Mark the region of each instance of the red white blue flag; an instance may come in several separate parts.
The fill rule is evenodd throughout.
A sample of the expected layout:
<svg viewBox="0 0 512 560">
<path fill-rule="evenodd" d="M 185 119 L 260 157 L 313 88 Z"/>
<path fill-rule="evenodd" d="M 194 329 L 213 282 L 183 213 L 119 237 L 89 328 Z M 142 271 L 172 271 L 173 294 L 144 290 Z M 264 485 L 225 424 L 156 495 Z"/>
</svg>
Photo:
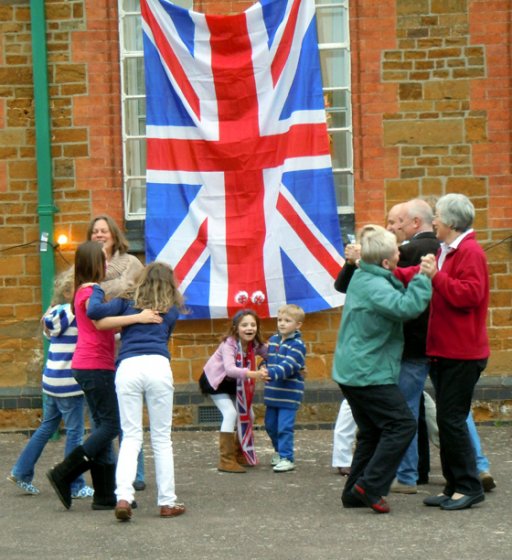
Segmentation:
<svg viewBox="0 0 512 560">
<path fill-rule="evenodd" d="M 295 303 L 311 312 L 341 305 L 342 297 L 332 286 L 343 261 L 321 81 L 314 5 L 313 0 L 264 0 L 240 14 L 225 16 L 205 15 L 177 7 L 166 0 L 140 0 L 143 22 L 147 112 L 147 185 L 146 260 L 161 260 L 172 264 L 192 318 L 228 317 L 242 307 L 252 306 L 261 317 L 276 316 L 280 304 Z"/>
</svg>

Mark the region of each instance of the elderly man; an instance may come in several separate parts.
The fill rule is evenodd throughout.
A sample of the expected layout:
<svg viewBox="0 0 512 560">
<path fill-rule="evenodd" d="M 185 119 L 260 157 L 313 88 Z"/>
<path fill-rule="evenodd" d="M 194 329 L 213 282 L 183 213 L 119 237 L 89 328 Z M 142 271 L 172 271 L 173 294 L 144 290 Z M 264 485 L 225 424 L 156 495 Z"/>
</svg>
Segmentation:
<svg viewBox="0 0 512 560">
<path fill-rule="evenodd" d="M 406 203 L 399 203 L 392 206 L 387 215 L 386 228 L 389 231 L 395 234 L 396 238 L 399 245 L 404 241 L 404 234 L 401 228 L 402 219 L 402 215 L 406 207 Z"/>
<path fill-rule="evenodd" d="M 429 312 L 428 308 L 417 318 L 404 323 L 404 347 L 402 357 L 398 384 L 417 422 L 418 421 L 421 397 L 423 392 L 426 379 L 430 369 L 430 361 L 426 354 L 426 342 Z M 399 223 L 398 228 L 406 242 L 400 246 L 400 258 L 397 266 L 404 267 L 418 265 L 421 261 L 421 257 L 430 254 L 435 255 L 439 248 L 439 243 L 433 230 L 433 212 L 431 206 L 422 199 L 414 199 L 402 204 L 398 217 Z M 404 456 L 397 472 L 397 479 L 391 487 L 391 491 L 408 494 L 417 494 L 418 466 L 418 438 L 416 434 Z"/>
<path fill-rule="evenodd" d="M 429 256 L 422 259 L 422 269 L 432 277 L 433 289 L 427 339 L 427 354 L 432 359 L 431 375 L 436 395 L 442 471 L 446 482 L 442 494 L 425 498 L 423 504 L 451 511 L 469 508 L 485 499 L 477 470 L 474 451 L 466 422 L 470 409 L 474 388 L 487 363 L 489 348 L 486 326 L 489 296 L 488 268 L 485 254 L 477 242 L 472 225 L 475 214 L 474 206 L 466 196 L 459 194 L 448 194 L 441 198 L 436 205 L 436 215 L 433 223 L 442 248 L 436 260 Z M 410 268 L 403 270 L 405 279 Z"/>
</svg>

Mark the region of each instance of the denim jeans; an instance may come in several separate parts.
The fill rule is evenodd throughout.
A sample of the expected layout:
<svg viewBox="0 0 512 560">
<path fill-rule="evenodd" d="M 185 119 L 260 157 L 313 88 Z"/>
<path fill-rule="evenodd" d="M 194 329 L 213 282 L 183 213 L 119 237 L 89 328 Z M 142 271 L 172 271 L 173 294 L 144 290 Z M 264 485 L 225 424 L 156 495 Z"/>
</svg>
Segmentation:
<svg viewBox="0 0 512 560">
<path fill-rule="evenodd" d="M 13 475 L 19 480 L 29 483 L 33 480 L 35 466 L 45 446 L 53 434 L 57 431 L 62 419 L 66 429 L 65 456 L 82 443 L 84 431 L 84 399 L 83 395 L 68 397 L 56 397 L 45 394 L 42 423 L 32 436 L 20 455 L 12 470 Z M 71 485 L 73 491 L 80 490 L 85 484 L 84 476 L 79 476 Z"/>
<path fill-rule="evenodd" d="M 280 408 L 267 406 L 265 414 L 265 429 L 270 438 L 274 448 L 281 458 L 285 458 L 293 462 L 294 460 L 294 431 L 297 409 Z"/>
<path fill-rule="evenodd" d="M 430 367 L 429 361 L 426 357 L 425 359 L 418 359 L 402 360 L 398 385 L 417 423 L 418 421 L 420 403 L 425 383 Z M 418 437 L 416 432 L 412 441 L 404 455 L 397 471 L 397 478 L 399 482 L 412 486 L 416 485 L 418 477 Z"/>
<path fill-rule="evenodd" d="M 73 370 L 73 375 L 83 390 L 93 421 L 93 428 L 91 433 L 82 445 L 87 456 L 99 464 L 112 464 L 115 457 L 111 441 L 119 435 L 120 429 L 119 412 L 114 380 L 116 372 L 108 370 Z"/>
<path fill-rule="evenodd" d="M 488 458 L 484 455 L 481 446 L 480 440 L 475 423 L 471 411 L 467 418 L 466 422 L 469 432 L 470 439 L 475 452 L 476 464 L 478 473 L 487 472 L 489 471 L 490 466 Z"/>
</svg>

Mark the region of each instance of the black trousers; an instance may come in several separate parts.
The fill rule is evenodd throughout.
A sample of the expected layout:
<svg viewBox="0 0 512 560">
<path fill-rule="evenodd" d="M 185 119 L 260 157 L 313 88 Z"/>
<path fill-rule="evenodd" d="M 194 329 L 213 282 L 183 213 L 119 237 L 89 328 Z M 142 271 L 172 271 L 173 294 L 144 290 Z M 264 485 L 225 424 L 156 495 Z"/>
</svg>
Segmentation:
<svg viewBox="0 0 512 560">
<path fill-rule="evenodd" d="M 378 385 L 362 387 L 339 385 L 350 405 L 354 419 L 358 427 L 356 447 L 351 467 L 351 473 L 347 480 L 343 493 L 349 493 L 355 483 L 362 484 L 368 492 L 377 496 L 386 496 L 402 458 L 416 432 L 417 426 L 416 421 L 397 385 Z"/>
<path fill-rule="evenodd" d="M 477 495 L 483 492 L 477 469 L 475 455 L 466 422 L 471 408 L 471 402 L 475 385 L 487 364 L 487 360 L 456 360 L 441 358 L 434 358 L 430 373 L 435 390 L 437 413 L 436 417 L 439 430 L 441 466 L 446 483 L 443 493 L 450 495 L 456 492 L 466 495 Z"/>
</svg>

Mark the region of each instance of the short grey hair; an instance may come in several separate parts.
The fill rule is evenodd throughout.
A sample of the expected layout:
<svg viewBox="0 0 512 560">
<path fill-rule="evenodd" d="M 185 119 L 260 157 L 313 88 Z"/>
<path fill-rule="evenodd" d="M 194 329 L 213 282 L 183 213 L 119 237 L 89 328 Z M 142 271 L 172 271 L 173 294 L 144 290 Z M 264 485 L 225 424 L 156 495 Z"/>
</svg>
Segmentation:
<svg viewBox="0 0 512 560">
<path fill-rule="evenodd" d="M 397 240 L 395 234 L 378 225 L 371 224 L 362 228 L 360 233 L 361 245 L 361 257 L 364 262 L 381 266 L 383 260 L 391 258 L 394 254 L 397 248 Z"/>
<path fill-rule="evenodd" d="M 452 193 L 444 196 L 439 199 L 436 204 L 436 212 L 439 219 L 442 223 L 448 226 L 455 231 L 464 232 L 471 228 L 475 215 L 475 209 L 469 198 L 462 194 Z"/>
</svg>

